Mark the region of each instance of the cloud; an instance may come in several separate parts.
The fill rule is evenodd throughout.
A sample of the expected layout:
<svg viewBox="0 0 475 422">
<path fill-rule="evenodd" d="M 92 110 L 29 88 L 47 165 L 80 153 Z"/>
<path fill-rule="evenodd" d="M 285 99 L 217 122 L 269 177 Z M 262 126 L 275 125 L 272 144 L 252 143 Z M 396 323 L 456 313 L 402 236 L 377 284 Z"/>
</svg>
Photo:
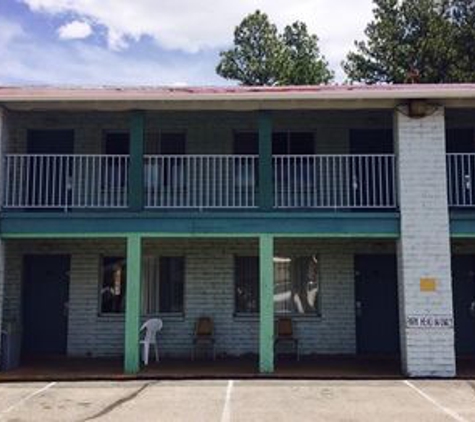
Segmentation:
<svg viewBox="0 0 475 422">
<path fill-rule="evenodd" d="M 90 36 L 93 32 L 91 26 L 86 22 L 76 20 L 65 24 L 58 28 L 57 32 L 60 39 L 67 40 L 80 39 L 84 39 Z"/>
<path fill-rule="evenodd" d="M 39 40 L 35 33 L 30 33 L 18 23 L 0 17 L 0 25 L 2 32 L 0 39 L 0 55 L 2 62 L 0 69 L 0 85 L 18 84 L 89 85 L 170 85 L 177 84 L 184 85 L 223 84 L 227 82 L 218 78 L 214 72 L 214 62 L 207 57 L 182 55 L 158 59 L 159 53 L 155 51 L 140 57 L 132 51 L 115 52 L 99 45 L 95 45 L 83 40 L 78 40 L 74 43 L 53 42 L 55 40 Z"/>
<path fill-rule="evenodd" d="M 231 2 L 227 0 L 102 0 L 98 1 L 84 0 L 18 0 L 28 5 L 33 11 L 56 15 L 72 14 L 80 19 L 85 19 L 105 28 L 109 49 L 120 50 L 143 37 L 150 37 L 162 48 L 193 53 L 209 49 L 223 48 L 231 43 L 233 30 L 245 15 L 259 9 L 267 13 L 280 28 L 296 20 L 301 20 L 307 23 L 310 29 L 320 37 L 322 50 L 333 65 L 338 64 L 352 46 L 354 40 L 362 38 L 364 29 L 371 16 L 372 0 L 298 0 L 293 2 L 286 0 L 242 0 Z"/>
</svg>

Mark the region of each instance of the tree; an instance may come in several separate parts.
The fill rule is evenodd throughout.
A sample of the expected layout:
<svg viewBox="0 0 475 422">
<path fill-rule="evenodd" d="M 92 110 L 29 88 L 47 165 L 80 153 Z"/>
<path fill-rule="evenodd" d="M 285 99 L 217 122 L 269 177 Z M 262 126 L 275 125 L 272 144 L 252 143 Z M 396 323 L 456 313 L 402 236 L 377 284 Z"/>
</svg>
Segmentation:
<svg viewBox="0 0 475 422">
<path fill-rule="evenodd" d="M 279 80 L 279 84 L 284 85 L 313 85 L 325 83 L 329 83 L 333 78 L 334 74 L 329 68 L 328 62 L 321 56 L 318 44 L 318 37 L 313 34 L 309 34 L 305 23 L 297 21 L 291 25 L 285 27 L 283 35 L 283 41 L 285 48 L 285 52 L 284 65 Z"/>
<path fill-rule="evenodd" d="M 253 14 L 248 15 L 234 31 L 234 48 L 220 53 L 220 61 L 216 69 L 217 73 L 221 76 L 227 79 L 234 79 L 239 81 L 244 85 L 275 85 L 278 81 L 278 76 L 281 71 L 283 55 L 283 46 L 278 34 L 277 27 L 270 22 L 267 15 L 258 10 Z"/>
<path fill-rule="evenodd" d="M 350 80 L 368 83 L 384 82 L 389 83 L 406 83 L 411 82 L 432 83 L 455 82 L 460 79 L 457 60 L 459 53 L 455 39 L 453 7 L 453 0 L 375 0 L 374 21 L 369 23 L 365 31 L 367 41 L 355 41 L 356 50 L 349 53 L 343 67 Z"/>
<path fill-rule="evenodd" d="M 475 81 L 475 0 L 453 0 L 451 11 L 452 11 L 452 19 L 454 23 L 454 42 L 457 47 L 458 53 L 457 58 L 456 77 L 458 81 Z"/>
<path fill-rule="evenodd" d="M 220 61 L 216 69 L 218 74 L 227 79 L 237 80 L 243 85 L 295 85 L 327 83 L 333 78 L 333 74 L 328 68 L 328 63 L 320 54 L 317 36 L 309 34 L 305 23 L 298 22 L 286 27 L 283 34 L 279 34 L 276 25 L 270 22 L 267 15 L 259 11 L 247 16 L 236 28 L 234 32 L 234 47 L 220 53 Z"/>
</svg>

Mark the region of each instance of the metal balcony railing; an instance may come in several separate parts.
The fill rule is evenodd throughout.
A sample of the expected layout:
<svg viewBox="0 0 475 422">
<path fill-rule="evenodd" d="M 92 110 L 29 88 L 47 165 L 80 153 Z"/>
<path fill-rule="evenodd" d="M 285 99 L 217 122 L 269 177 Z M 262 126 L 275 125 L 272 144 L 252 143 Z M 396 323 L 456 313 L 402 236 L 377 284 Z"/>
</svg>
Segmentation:
<svg viewBox="0 0 475 422">
<path fill-rule="evenodd" d="M 467 208 L 471 207 L 475 207 L 475 153 L 449 153 L 447 156 L 447 173 L 448 201 L 449 207 Z"/>
<path fill-rule="evenodd" d="M 279 208 L 348 209 L 382 209 L 395 208 L 397 204 L 397 197 L 394 155 L 280 155 L 274 157 L 274 207 Z"/>
<path fill-rule="evenodd" d="M 128 155 L 81 155 L 9 154 L 4 157 L 4 190 L 3 207 L 7 209 L 42 209 L 95 208 L 125 208 L 128 204 Z"/>
<path fill-rule="evenodd" d="M 129 157 L 125 155 L 65 155 L 9 154 L 4 157 L 4 187 L 3 209 L 81 209 L 128 208 Z M 397 197 L 394 155 L 278 155 L 273 157 L 273 186 L 274 208 L 281 209 L 389 209 L 397 207 Z M 258 155 L 144 155 L 144 208 L 151 209 L 252 209 L 259 207 L 259 176 Z"/>
<path fill-rule="evenodd" d="M 257 181 L 257 169 L 258 157 L 249 155 L 146 155 L 145 160 L 145 208 L 200 209 L 230 209 L 253 208 L 257 207 L 256 191 Z"/>
</svg>

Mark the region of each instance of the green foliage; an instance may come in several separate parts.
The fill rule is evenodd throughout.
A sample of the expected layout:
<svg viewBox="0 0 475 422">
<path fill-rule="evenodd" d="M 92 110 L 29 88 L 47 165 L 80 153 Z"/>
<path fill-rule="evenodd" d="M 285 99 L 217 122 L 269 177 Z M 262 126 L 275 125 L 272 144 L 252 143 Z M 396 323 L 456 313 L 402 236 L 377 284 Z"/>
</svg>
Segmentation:
<svg viewBox="0 0 475 422">
<path fill-rule="evenodd" d="M 368 83 L 384 82 L 389 83 L 408 83 L 412 82 L 429 83 L 443 83 L 475 81 L 475 67 L 473 61 L 475 50 L 475 0 L 374 0 L 375 5 L 373 21 L 369 23 L 365 31 L 367 41 L 355 41 L 355 50 L 349 53 L 343 67 L 350 80 Z"/>
<path fill-rule="evenodd" d="M 286 27 L 283 34 L 279 34 L 276 26 L 268 20 L 268 16 L 258 10 L 254 13 L 247 16 L 234 31 L 234 47 L 220 53 L 220 61 L 216 69 L 218 74 L 227 79 L 237 80 L 243 85 L 297 85 L 327 83 L 332 80 L 333 74 L 328 68 L 328 63 L 320 54 L 317 36 L 309 34 L 305 24 L 298 22 Z"/>
<path fill-rule="evenodd" d="M 282 38 L 285 48 L 284 65 L 279 80 L 279 84 L 284 85 L 313 85 L 325 83 L 329 83 L 334 77 L 333 71 L 329 70 L 328 63 L 320 53 L 318 45 L 318 37 L 313 34 L 309 34 L 306 24 L 298 21 L 285 28 Z"/>
</svg>

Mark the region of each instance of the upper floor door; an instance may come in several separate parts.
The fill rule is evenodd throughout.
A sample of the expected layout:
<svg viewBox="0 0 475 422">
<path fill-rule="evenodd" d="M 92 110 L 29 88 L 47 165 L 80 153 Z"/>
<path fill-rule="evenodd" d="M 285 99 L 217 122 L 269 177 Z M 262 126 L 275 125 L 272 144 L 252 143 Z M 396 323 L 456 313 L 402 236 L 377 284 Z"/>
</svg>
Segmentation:
<svg viewBox="0 0 475 422">
<path fill-rule="evenodd" d="M 60 156 L 66 154 L 70 155 L 74 153 L 74 130 L 29 130 L 27 133 L 27 153 L 36 157 L 26 160 L 25 165 L 24 174 L 26 175 L 25 192 L 20 194 L 29 206 L 34 209 L 43 209 L 55 207 L 61 208 L 68 203 L 71 195 L 70 182 L 73 172 L 71 157 Z"/>
<path fill-rule="evenodd" d="M 377 204 L 382 205 L 388 205 L 395 204 L 395 191 L 394 162 L 391 156 L 394 152 L 393 133 L 391 129 L 350 129 L 349 144 L 350 154 L 355 156 L 351 157 L 350 166 L 350 185 L 352 201 L 352 206 L 356 208 L 366 207 L 370 207 Z"/>
</svg>

